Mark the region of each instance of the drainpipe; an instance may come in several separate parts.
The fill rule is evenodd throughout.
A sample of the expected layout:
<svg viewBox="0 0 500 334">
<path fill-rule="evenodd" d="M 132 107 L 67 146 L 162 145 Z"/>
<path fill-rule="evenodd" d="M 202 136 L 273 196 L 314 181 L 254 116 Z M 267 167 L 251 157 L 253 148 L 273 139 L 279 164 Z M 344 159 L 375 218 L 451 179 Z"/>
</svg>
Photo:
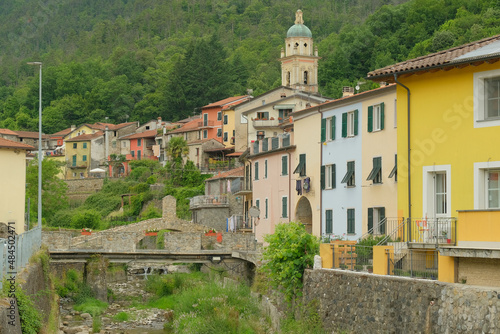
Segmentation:
<svg viewBox="0 0 500 334">
<path fill-rule="evenodd" d="M 319 198 L 320 206 L 320 229 L 319 234 L 321 238 L 322 235 L 322 216 L 323 218 L 322 211 L 322 189 L 321 189 Z M 321 169 L 323 161 L 323 142 L 321 142 L 320 145 L 320 172 L 321 170 Z M 319 113 L 321 118 L 320 123 L 322 119 L 321 107 L 319 105 L 318 109 L 318 113 Z M 321 179 L 320 181 L 320 189 L 321 187 Z M 321 140 L 321 134 L 320 136 L 320 142 Z M 326 137 L 325 139 L 325 144 L 326 142 Z"/>
<path fill-rule="evenodd" d="M 288 167 L 289 171 L 288 172 L 288 176 L 289 180 L 288 181 L 289 187 L 288 202 L 289 200 L 288 209 L 288 217 L 289 223 L 291 220 L 291 190 L 292 186 L 291 181 L 291 163 L 292 165 L 291 159 L 291 155 L 290 151 L 287 150 L 288 158 Z"/>
<path fill-rule="evenodd" d="M 108 150 L 109 146 L 109 139 L 108 135 L 109 129 L 107 125 L 105 128 L 105 161 L 106 169 L 107 169 L 105 174 L 106 176 L 109 175 L 109 154 Z"/>
<path fill-rule="evenodd" d="M 411 223 L 411 219 L 411 182 L 411 160 L 410 129 L 410 98 L 411 94 L 409 88 L 397 80 L 397 73 L 394 73 L 394 78 L 396 83 L 402 87 L 407 90 L 407 147 L 408 179 L 408 217 Z M 408 225 L 410 235 L 411 237 L 411 224 Z"/>
</svg>

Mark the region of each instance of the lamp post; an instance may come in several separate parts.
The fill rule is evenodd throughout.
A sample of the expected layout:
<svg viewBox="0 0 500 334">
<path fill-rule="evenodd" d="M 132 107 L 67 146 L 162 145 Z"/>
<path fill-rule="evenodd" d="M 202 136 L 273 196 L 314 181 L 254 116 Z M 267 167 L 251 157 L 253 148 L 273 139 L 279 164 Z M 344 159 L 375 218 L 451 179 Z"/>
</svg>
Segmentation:
<svg viewBox="0 0 500 334">
<path fill-rule="evenodd" d="M 38 154 L 38 225 L 41 229 L 42 223 L 42 162 L 43 158 L 42 151 L 42 62 L 29 62 L 26 64 L 32 65 L 39 66 L 39 131 Z"/>
</svg>

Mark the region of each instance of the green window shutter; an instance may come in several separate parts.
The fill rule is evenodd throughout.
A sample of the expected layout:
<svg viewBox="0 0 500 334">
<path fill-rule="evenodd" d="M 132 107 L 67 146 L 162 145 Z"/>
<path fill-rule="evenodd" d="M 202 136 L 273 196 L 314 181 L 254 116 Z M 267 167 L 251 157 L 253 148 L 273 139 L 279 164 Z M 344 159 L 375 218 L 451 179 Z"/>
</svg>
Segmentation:
<svg viewBox="0 0 500 334">
<path fill-rule="evenodd" d="M 342 116 L 342 137 L 345 138 L 347 137 L 347 113 L 343 113 Z"/>
<path fill-rule="evenodd" d="M 336 164 L 333 164 L 331 170 L 332 187 L 332 189 L 335 189 L 336 187 Z"/>
<path fill-rule="evenodd" d="M 384 109 L 385 109 L 384 107 L 384 103 L 381 103 L 380 108 L 380 129 L 383 130 L 384 128 L 384 122 L 385 116 Z"/>
<path fill-rule="evenodd" d="M 282 197 L 282 216 L 283 218 L 287 218 L 287 212 L 288 214 L 287 206 L 288 202 L 287 204 L 287 197 Z"/>
<path fill-rule="evenodd" d="M 77 157 L 78 156 L 74 155 L 72 157 L 72 165 L 75 166 L 76 166 L 76 163 Z"/>
<path fill-rule="evenodd" d="M 266 197 L 265 202 L 265 217 L 267 220 L 268 216 L 268 200 Z"/>
<path fill-rule="evenodd" d="M 254 164 L 255 168 L 254 174 L 255 176 L 255 180 L 258 180 L 259 178 L 259 173 L 258 173 L 259 171 L 258 164 L 259 166 L 258 162 L 255 162 L 255 166 Z"/>
<path fill-rule="evenodd" d="M 282 175 L 288 175 L 288 160 L 287 156 L 282 156 Z"/>
<path fill-rule="evenodd" d="M 357 108 L 354 112 L 354 135 L 358 135 L 358 111 Z"/>
<path fill-rule="evenodd" d="M 335 131 L 336 127 L 335 129 L 336 123 L 336 116 L 333 116 L 331 119 L 331 139 L 334 140 L 335 140 Z"/>
<path fill-rule="evenodd" d="M 255 202 L 255 206 L 260 209 L 260 201 L 258 198 Z"/>
<path fill-rule="evenodd" d="M 373 208 L 368 208 L 368 233 L 374 234 L 373 233 Z"/>
<path fill-rule="evenodd" d="M 330 234 L 333 232 L 332 219 L 332 210 L 327 210 L 325 211 L 326 221 L 326 228 L 325 232 L 328 234 Z"/>
<path fill-rule="evenodd" d="M 350 234 L 354 234 L 355 232 L 355 213 L 354 209 L 348 209 L 347 214 L 347 233 Z"/>
<path fill-rule="evenodd" d="M 299 175 L 301 176 L 305 176 L 306 174 L 306 154 L 300 154 L 299 159 L 299 164 L 302 166 L 301 171 Z"/>
<path fill-rule="evenodd" d="M 326 140 L 326 119 L 324 118 L 322 119 L 321 120 L 321 142 L 325 142 Z"/>
<path fill-rule="evenodd" d="M 265 162 L 265 166 L 264 175 L 265 173 L 264 178 L 267 178 L 268 176 L 267 172 L 267 168 L 268 164 L 267 165 L 268 161 L 266 159 Z"/>
<path fill-rule="evenodd" d="M 385 207 L 383 207 L 379 209 L 379 220 L 382 221 L 385 219 Z M 381 225 L 380 223 L 380 228 L 379 230 L 381 234 L 385 234 L 386 232 L 385 224 L 386 226 L 385 220 Z"/>
<path fill-rule="evenodd" d="M 325 166 L 321 166 L 321 189 L 325 189 Z"/>
<path fill-rule="evenodd" d="M 83 155 L 82 161 L 85 161 L 83 162 L 87 161 L 87 155 Z"/>
<path fill-rule="evenodd" d="M 367 123 L 368 132 L 372 132 L 373 130 L 373 106 L 369 106 L 368 109 L 368 125 Z"/>
</svg>

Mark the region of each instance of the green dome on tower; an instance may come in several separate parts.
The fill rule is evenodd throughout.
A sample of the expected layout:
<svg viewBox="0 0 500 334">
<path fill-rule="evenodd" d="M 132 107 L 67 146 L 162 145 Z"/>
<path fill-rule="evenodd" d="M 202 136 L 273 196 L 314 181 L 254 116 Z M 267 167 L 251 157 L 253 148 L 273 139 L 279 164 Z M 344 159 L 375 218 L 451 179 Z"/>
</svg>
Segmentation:
<svg viewBox="0 0 500 334">
<path fill-rule="evenodd" d="M 304 22 L 302 16 L 302 12 L 299 8 L 296 13 L 296 17 L 295 24 L 291 27 L 289 29 L 287 33 L 287 38 L 290 37 L 307 37 L 312 38 L 312 34 L 310 30 L 307 26 L 304 25 Z"/>
</svg>

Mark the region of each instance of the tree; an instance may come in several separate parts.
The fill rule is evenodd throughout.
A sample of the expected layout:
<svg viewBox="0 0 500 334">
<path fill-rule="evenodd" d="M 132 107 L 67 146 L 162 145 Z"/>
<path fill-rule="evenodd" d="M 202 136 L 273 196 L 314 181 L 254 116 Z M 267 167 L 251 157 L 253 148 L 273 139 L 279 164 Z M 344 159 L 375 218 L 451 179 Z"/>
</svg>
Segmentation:
<svg viewBox="0 0 500 334">
<path fill-rule="evenodd" d="M 283 293 L 287 300 L 291 302 L 295 296 L 300 296 L 303 284 L 303 275 L 306 268 L 311 268 L 314 263 L 314 256 L 319 253 L 319 240 L 314 236 L 306 232 L 304 225 L 299 222 L 291 222 L 289 223 L 282 223 L 277 225 L 274 234 L 266 235 L 264 239 L 269 245 L 265 249 L 263 255 L 265 263 L 262 268 L 268 275 L 271 280 L 271 285 Z"/>
<path fill-rule="evenodd" d="M 58 176 L 61 172 L 60 168 L 64 163 L 49 159 L 43 159 L 42 166 L 42 217 L 50 221 L 57 211 L 64 209 L 68 207 L 68 201 L 66 196 L 67 186 L 63 180 L 58 178 Z M 26 171 L 26 181 L 27 185 L 26 192 L 26 199 L 30 198 L 30 221 L 37 221 L 38 213 L 37 209 L 38 205 L 38 159 L 34 158 L 29 164 Z"/>
<path fill-rule="evenodd" d="M 169 158 L 169 160 L 166 165 L 168 173 L 170 174 L 170 179 L 173 184 L 177 185 L 181 185 L 182 181 L 184 164 L 183 163 L 183 157 L 187 155 L 189 151 L 186 141 L 181 137 L 176 136 L 171 139 L 167 144 L 166 153 Z"/>
</svg>

